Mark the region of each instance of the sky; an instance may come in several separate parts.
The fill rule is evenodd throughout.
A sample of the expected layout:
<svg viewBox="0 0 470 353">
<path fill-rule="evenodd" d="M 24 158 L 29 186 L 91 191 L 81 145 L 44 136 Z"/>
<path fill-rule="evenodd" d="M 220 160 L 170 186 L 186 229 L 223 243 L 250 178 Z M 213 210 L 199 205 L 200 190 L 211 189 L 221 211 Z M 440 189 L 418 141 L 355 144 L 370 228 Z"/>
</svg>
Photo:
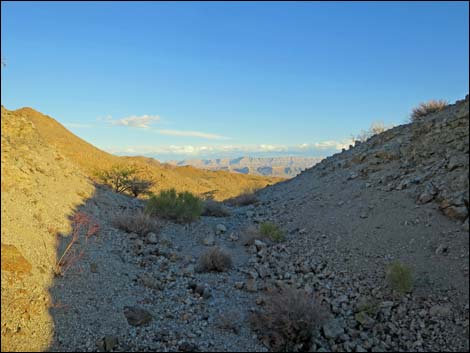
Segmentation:
<svg viewBox="0 0 470 353">
<path fill-rule="evenodd" d="M 419 103 L 431 99 L 445 99 L 451 102 L 465 97 L 469 90 L 469 6 L 466 2 L 182 2 L 19 2 L 1 1 L 1 55 L 6 64 L 1 71 L 1 104 L 10 110 L 28 106 L 53 117 L 78 136 L 104 150 L 121 155 L 147 155 L 161 160 L 274 155 L 328 156 L 348 145 L 351 136 L 381 120 L 387 127 L 405 123 L 411 109 Z"/>
</svg>

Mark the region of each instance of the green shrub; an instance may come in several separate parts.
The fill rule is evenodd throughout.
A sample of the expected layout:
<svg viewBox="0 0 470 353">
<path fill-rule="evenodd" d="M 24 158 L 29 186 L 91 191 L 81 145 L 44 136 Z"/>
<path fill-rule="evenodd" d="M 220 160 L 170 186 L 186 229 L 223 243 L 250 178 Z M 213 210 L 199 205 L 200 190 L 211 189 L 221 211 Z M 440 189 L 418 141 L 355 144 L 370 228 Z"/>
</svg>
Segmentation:
<svg viewBox="0 0 470 353">
<path fill-rule="evenodd" d="M 270 222 L 265 222 L 260 225 L 260 226 L 259 230 L 262 237 L 266 237 L 275 242 L 280 242 L 284 240 L 284 234 L 283 232 L 277 225 Z"/>
<path fill-rule="evenodd" d="M 448 106 L 448 102 L 444 100 L 431 100 L 427 102 L 425 102 L 420 104 L 412 110 L 411 117 L 411 121 L 413 122 L 417 121 L 422 120 L 422 118 L 432 113 L 435 113 L 441 111 L 446 107 Z"/>
<path fill-rule="evenodd" d="M 201 215 L 203 211 L 203 203 L 198 197 L 186 191 L 177 193 L 175 189 L 166 190 L 160 191 L 159 195 L 155 195 L 150 197 L 147 203 L 145 210 L 146 213 L 168 219 L 175 220 L 178 222 L 190 222 L 198 219 Z"/>
<path fill-rule="evenodd" d="M 389 265 L 386 271 L 386 277 L 387 281 L 392 289 L 397 292 L 401 294 L 405 294 L 411 291 L 413 284 L 413 278 L 411 268 L 406 265 L 401 263 L 397 261 Z"/>
</svg>

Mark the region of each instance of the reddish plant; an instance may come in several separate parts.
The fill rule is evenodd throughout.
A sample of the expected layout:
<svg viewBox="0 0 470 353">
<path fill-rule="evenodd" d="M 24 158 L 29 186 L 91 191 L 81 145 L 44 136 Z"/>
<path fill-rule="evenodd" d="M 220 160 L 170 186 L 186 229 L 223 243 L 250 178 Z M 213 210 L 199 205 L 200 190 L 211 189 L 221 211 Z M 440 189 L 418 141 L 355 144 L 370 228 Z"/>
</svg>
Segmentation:
<svg viewBox="0 0 470 353">
<path fill-rule="evenodd" d="M 70 267 L 83 257 L 90 238 L 98 234 L 100 227 L 98 223 L 93 218 L 87 214 L 82 212 L 77 212 L 72 219 L 72 232 L 71 239 L 55 266 L 55 271 L 56 275 L 63 276 Z"/>
</svg>

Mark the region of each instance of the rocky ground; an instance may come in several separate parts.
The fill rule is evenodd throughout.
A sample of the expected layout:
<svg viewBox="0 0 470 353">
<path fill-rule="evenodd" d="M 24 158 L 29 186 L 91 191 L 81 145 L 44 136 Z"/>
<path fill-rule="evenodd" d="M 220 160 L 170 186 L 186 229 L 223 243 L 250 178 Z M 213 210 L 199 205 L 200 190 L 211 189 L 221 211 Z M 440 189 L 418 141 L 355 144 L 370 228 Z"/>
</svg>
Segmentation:
<svg viewBox="0 0 470 353">
<path fill-rule="evenodd" d="M 257 203 L 242 207 L 229 206 L 230 217 L 205 217 L 186 225 L 160 220 L 158 229 L 140 235 L 119 230 L 113 221 L 124 213 L 137 214 L 144 206 L 144 201 L 113 193 L 102 186 L 93 186 L 60 155 L 48 149 L 27 121 L 12 119 L 2 109 L 2 219 L 9 227 L 2 226 L 2 350 L 29 349 L 59 351 L 267 351 L 271 348 L 266 333 L 253 330 L 249 322 L 251 314 L 266 307 L 266 294 L 285 287 L 301 289 L 315 297 L 326 314 L 308 349 L 312 351 L 469 351 L 469 278 L 468 189 L 469 119 L 467 98 L 420 122 L 396 127 L 323 161 L 295 178 L 264 189 L 257 193 Z M 67 213 L 97 222 L 99 229 L 75 244 L 75 248 L 85 251 L 62 275 L 53 277 L 50 269 L 71 238 L 57 236 L 70 234 L 70 218 L 66 221 Z M 233 259 L 233 267 L 226 273 L 201 273 L 195 270 L 200 254 L 215 245 L 224 248 Z M 397 260 L 413 269 L 414 284 L 411 293 L 399 295 L 391 289 L 385 278 L 386 266 Z M 285 232 L 285 240 L 279 243 L 260 241 L 248 246 L 242 241 L 249 227 L 267 221 L 275 223 Z M 30 161 L 20 157 L 30 150 L 46 150 L 48 155 L 31 153 Z M 16 140 L 3 134 L 3 129 L 15 129 Z M 68 192 L 67 185 L 74 185 L 73 193 Z M 77 205 L 79 199 L 87 199 L 83 205 Z M 47 170 L 42 167 L 46 161 L 51 166 Z M 31 145 L 32 135 L 39 146 Z"/>
<path fill-rule="evenodd" d="M 266 351 L 270 349 L 262 332 L 255 333 L 250 327 L 248 318 L 252 312 L 263 307 L 265 294 L 282 287 L 300 288 L 315 294 L 327 313 L 327 318 L 316 333 L 309 351 L 381 352 L 387 351 L 469 351 L 469 321 L 468 149 L 468 99 L 451 106 L 422 123 L 396 127 L 349 150 L 329 158 L 294 179 L 262 190 L 258 195 L 259 202 L 245 207 L 230 207 L 231 216 L 222 218 L 205 217 L 186 226 L 162 220 L 160 232 L 142 237 L 114 228 L 112 219 L 124 211 L 136 212 L 143 207 L 142 202 L 112 193 L 100 187 L 80 210 L 99 220 L 101 229 L 78 265 L 56 280 L 50 291 L 54 302 L 50 311 L 55 323 L 55 337 L 50 349 L 56 351 L 111 351 Z M 213 245 L 221 246 L 231 254 L 235 265 L 230 271 L 219 273 L 197 273 L 194 268 L 201 253 Z M 280 243 L 259 242 L 246 247 L 241 240 L 248 226 L 265 221 L 275 222 L 286 232 L 286 240 Z M 413 270 L 414 284 L 411 294 L 398 295 L 389 288 L 385 279 L 386 266 L 397 259 Z"/>
</svg>

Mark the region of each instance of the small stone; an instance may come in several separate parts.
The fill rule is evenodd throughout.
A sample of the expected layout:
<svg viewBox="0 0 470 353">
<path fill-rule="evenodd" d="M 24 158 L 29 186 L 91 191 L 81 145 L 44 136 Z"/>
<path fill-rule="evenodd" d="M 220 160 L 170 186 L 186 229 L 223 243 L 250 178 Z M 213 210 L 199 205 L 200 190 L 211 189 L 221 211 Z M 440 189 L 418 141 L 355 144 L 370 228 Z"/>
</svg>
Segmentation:
<svg viewBox="0 0 470 353">
<path fill-rule="evenodd" d="M 91 263 L 90 266 L 90 271 L 93 273 L 97 273 L 98 271 L 98 265 L 95 263 Z"/>
<path fill-rule="evenodd" d="M 185 341 L 178 345 L 178 350 L 182 352 L 196 352 L 199 350 L 197 345 Z"/>
<path fill-rule="evenodd" d="M 355 314 L 355 319 L 365 328 L 370 328 L 374 325 L 375 321 L 375 320 L 370 317 L 367 313 L 363 312 L 358 312 L 360 313 Z"/>
<path fill-rule="evenodd" d="M 239 290 L 243 289 L 244 285 L 244 283 L 242 282 L 235 282 L 234 287 L 237 289 L 241 289 Z"/>
<path fill-rule="evenodd" d="M 144 325 L 148 323 L 152 320 L 152 316 L 147 310 L 136 307 L 131 307 L 127 306 L 125 307 L 124 308 L 124 314 L 129 324 L 135 326 L 139 326 Z"/>
<path fill-rule="evenodd" d="M 230 240 L 233 241 L 237 241 L 239 240 L 239 236 L 235 233 L 231 233 L 229 237 Z"/>
<path fill-rule="evenodd" d="M 210 234 L 203 238 L 202 243 L 207 246 L 213 246 L 215 243 L 215 238 L 213 234 Z"/>
<path fill-rule="evenodd" d="M 451 306 L 449 305 L 434 305 L 434 306 L 430 308 L 429 313 L 431 316 L 436 317 L 436 316 L 441 317 L 447 317 L 451 315 Z"/>
<path fill-rule="evenodd" d="M 154 244 L 158 243 L 158 238 L 156 234 L 152 232 L 149 232 L 146 236 L 146 242 L 150 244 Z"/>
<path fill-rule="evenodd" d="M 258 289 L 257 286 L 256 280 L 252 278 L 251 278 L 246 281 L 245 286 L 246 291 L 251 292 L 257 292 Z"/>
<path fill-rule="evenodd" d="M 117 347 L 118 343 L 118 338 L 115 336 L 105 336 L 104 338 L 104 342 L 105 350 L 109 352 L 110 351 Z"/>
<path fill-rule="evenodd" d="M 324 336 L 325 338 L 334 340 L 336 339 L 343 334 L 344 334 L 343 322 L 341 320 L 337 319 L 332 319 L 334 320 L 331 320 L 322 327 Z"/>
<path fill-rule="evenodd" d="M 436 255 L 447 253 L 448 249 L 448 246 L 443 244 L 439 245 L 435 252 Z"/>
<path fill-rule="evenodd" d="M 226 232 L 227 230 L 226 226 L 223 224 L 217 224 L 216 227 L 216 234 L 221 234 Z"/>
</svg>

